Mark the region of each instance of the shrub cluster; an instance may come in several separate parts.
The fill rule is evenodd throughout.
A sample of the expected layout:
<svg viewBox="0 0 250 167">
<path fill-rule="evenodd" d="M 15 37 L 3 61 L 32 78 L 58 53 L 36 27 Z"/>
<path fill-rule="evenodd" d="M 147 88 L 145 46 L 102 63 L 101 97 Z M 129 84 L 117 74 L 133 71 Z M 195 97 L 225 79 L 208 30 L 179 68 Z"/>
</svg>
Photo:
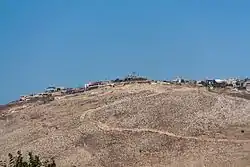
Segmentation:
<svg viewBox="0 0 250 167">
<path fill-rule="evenodd" d="M 54 159 L 44 161 L 44 162 L 41 161 L 38 155 L 33 155 L 32 152 L 29 152 L 27 160 L 23 158 L 21 151 L 18 151 L 16 156 L 13 156 L 10 152 L 8 155 L 8 160 L 2 161 L 0 161 L 0 167 L 56 167 L 56 165 Z"/>
</svg>

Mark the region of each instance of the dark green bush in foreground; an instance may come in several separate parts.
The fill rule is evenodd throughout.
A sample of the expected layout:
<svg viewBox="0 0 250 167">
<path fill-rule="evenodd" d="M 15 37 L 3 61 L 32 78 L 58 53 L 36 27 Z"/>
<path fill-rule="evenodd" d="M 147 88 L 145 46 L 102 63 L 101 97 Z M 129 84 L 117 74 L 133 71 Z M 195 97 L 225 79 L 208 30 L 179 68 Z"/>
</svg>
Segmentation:
<svg viewBox="0 0 250 167">
<path fill-rule="evenodd" d="M 26 161 L 23 157 L 20 151 L 18 151 L 17 154 L 17 156 L 13 156 L 13 155 L 9 153 L 8 158 L 9 156 L 9 160 L 7 161 L 0 161 L 0 167 L 56 167 L 55 161 L 52 158 L 51 161 L 48 161 L 48 160 L 44 162 L 41 161 L 38 155 L 34 155 L 30 152 L 28 153 L 29 157 Z"/>
</svg>

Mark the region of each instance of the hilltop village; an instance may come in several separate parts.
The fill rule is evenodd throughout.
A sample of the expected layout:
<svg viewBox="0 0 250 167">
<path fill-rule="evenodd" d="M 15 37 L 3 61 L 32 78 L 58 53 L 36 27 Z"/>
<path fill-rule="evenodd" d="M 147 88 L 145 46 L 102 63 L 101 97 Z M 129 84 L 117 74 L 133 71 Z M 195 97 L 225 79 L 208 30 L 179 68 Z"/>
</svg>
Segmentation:
<svg viewBox="0 0 250 167">
<path fill-rule="evenodd" d="M 198 80 L 200 81 L 194 80 L 189 80 L 178 77 L 173 80 L 153 80 L 133 74 L 127 76 L 123 78 L 118 78 L 114 80 L 106 81 L 99 81 L 91 82 L 86 84 L 82 87 L 72 88 L 59 87 L 53 86 L 47 87 L 44 92 L 39 93 L 35 94 L 31 94 L 22 96 L 18 99 L 0 107 L 0 109 L 17 105 L 34 102 L 39 102 L 40 104 L 44 104 L 54 100 L 56 98 L 62 96 L 76 94 L 103 87 L 114 87 L 119 85 L 134 84 L 140 84 L 144 83 L 151 84 L 164 84 L 169 85 L 173 84 L 178 85 L 204 87 L 208 88 L 211 91 L 215 91 L 219 92 L 223 90 L 227 90 L 227 93 L 232 95 L 233 94 L 240 97 L 250 98 L 249 94 L 250 92 L 250 79 L 247 78 L 243 79 L 214 79 Z"/>
</svg>

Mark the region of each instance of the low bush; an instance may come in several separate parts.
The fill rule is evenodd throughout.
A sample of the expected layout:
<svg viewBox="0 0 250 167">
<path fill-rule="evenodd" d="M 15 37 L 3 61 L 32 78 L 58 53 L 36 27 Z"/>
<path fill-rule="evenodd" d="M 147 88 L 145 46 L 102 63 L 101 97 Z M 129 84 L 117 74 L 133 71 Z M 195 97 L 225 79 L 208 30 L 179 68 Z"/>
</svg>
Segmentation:
<svg viewBox="0 0 250 167">
<path fill-rule="evenodd" d="M 43 162 L 40 159 L 38 155 L 33 155 L 32 152 L 29 152 L 28 155 L 28 160 L 24 159 L 22 154 L 21 151 L 18 151 L 16 156 L 13 156 L 10 152 L 8 155 L 8 160 L 0 161 L 0 167 L 56 167 L 56 166 L 55 162 L 53 158 L 49 160 L 47 160 Z"/>
</svg>

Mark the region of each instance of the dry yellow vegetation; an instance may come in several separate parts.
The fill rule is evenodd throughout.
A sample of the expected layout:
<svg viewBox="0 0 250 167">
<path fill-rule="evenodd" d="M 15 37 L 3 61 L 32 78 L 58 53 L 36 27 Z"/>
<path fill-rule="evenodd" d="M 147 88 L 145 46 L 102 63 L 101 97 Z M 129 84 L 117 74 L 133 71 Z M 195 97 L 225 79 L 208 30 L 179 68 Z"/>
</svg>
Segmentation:
<svg viewBox="0 0 250 167">
<path fill-rule="evenodd" d="M 245 166 L 250 165 L 250 103 L 246 99 L 229 96 L 223 93 L 219 94 L 208 91 L 204 88 L 168 85 L 133 84 L 122 86 L 96 89 L 74 96 L 66 96 L 58 98 L 50 103 L 41 105 L 34 103 L 8 109 L 5 115 L 0 118 L 0 156 L 19 150 L 23 152 L 32 151 L 47 158 L 55 157 L 57 164 L 61 166 L 117 167 L 124 166 L 146 167 L 185 166 Z"/>
</svg>

